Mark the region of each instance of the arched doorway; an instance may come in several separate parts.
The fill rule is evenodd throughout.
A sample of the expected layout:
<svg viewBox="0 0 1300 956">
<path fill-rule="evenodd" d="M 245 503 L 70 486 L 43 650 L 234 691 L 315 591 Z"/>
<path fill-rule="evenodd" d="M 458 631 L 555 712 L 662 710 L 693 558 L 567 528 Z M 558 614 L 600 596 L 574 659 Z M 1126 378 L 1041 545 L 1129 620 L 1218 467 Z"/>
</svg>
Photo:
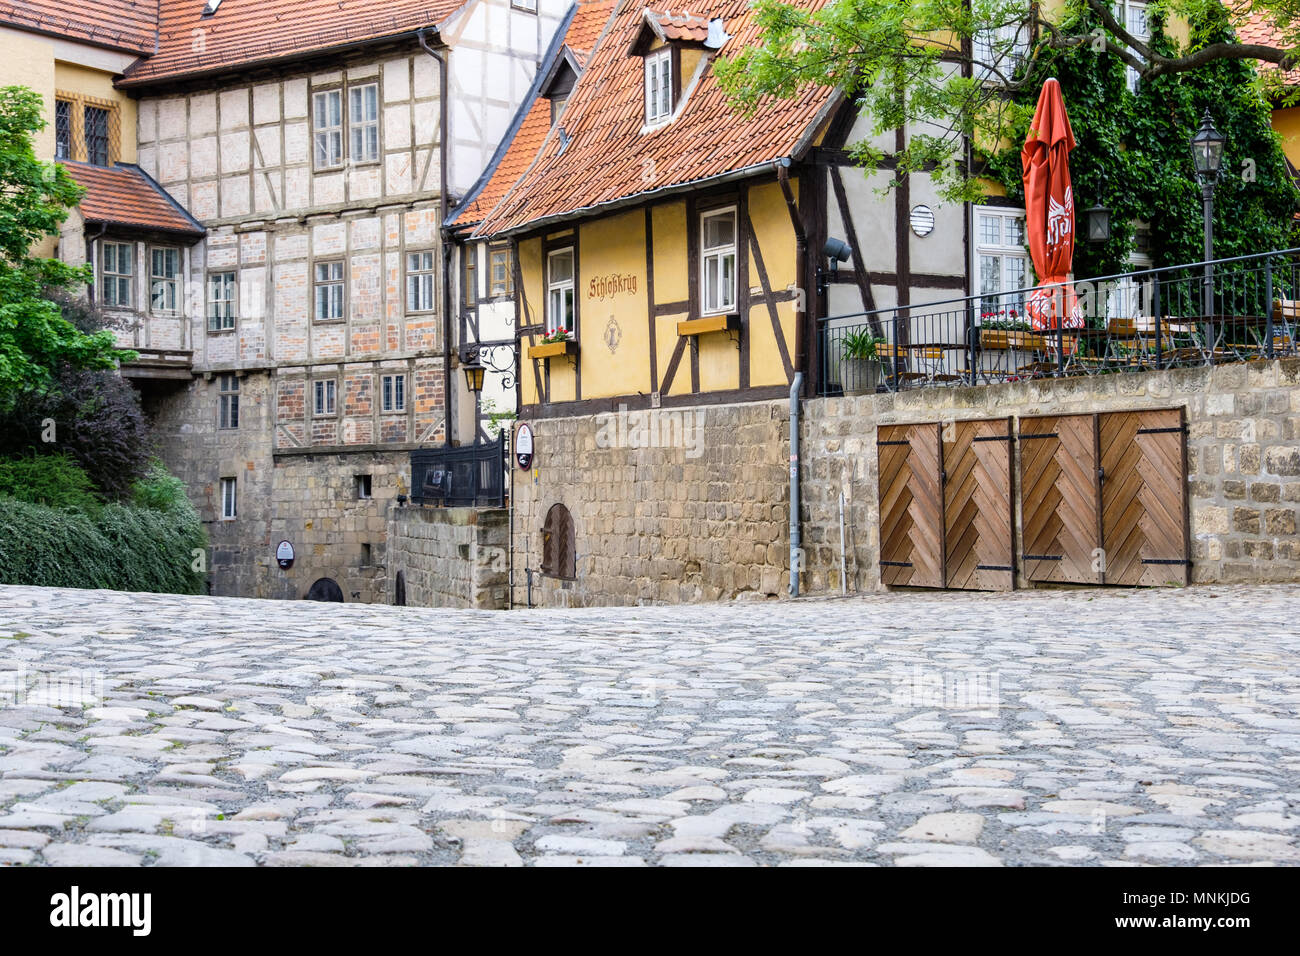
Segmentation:
<svg viewBox="0 0 1300 956">
<path fill-rule="evenodd" d="M 406 606 L 407 601 L 406 594 L 406 585 L 404 571 L 398 571 L 395 578 L 393 606 Z"/>
<path fill-rule="evenodd" d="M 576 563 L 575 530 L 571 514 L 565 505 L 556 502 L 548 511 L 542 531 L 542 541 L 543 549 L 541 570 L 543 574 L 567 580 L 576 578 Z"/>
<path fill-rule="evenodd" d="M 304 597 L 305 600 L 329 602 L 344 602 L 343 590 L 333 578 L 324 577 L 315 581 Z"/>
</svg>

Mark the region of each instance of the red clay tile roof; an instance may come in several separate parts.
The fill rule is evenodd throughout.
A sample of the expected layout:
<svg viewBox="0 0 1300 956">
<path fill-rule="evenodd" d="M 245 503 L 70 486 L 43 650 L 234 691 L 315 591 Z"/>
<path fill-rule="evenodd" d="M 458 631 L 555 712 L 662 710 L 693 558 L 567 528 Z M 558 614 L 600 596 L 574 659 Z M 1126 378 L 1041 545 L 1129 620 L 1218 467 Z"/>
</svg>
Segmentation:
<svg viewBox="0 0 1300 956">
<path fill-rule="evenodd" d="M 223 0 L 214 15 L 203 17 L 203 0 L 159 0 L 160 40 L 157 54 L 130 67 L 120 85 L 127 88 L 168 79 L 223 72 L 251 65 L 410 32 L 423 27 L 436 28 L 465 4 L 466 0 Z"/>
<path fill-rule="evenodd" d="M 1285 47 L 1277 28 L 1268 18 L 1258 12 L 1249 12 L 1238 16 L 1236 30 L 1238 40 L 1244 44 L 1258 44 L 1275 47 Z M 1292 70 L 1282 74 L 1282 82 L 1288 86 L 1300 85 L 1300 70 Z M 1262 73 L 1279 69 L 1276 65 L 1262 62 L 1256 64 Z"/>
<path fill-rule="evenodd" d="M 474 233 L 482 236 L 517 230 L 613 203 L 635 201 L 638 196 L 682 187 L 733 172 L 763 166 L 794 153 L 817 123 L 828 115 L 836 100 L 834 92 L 826 87 L 806 88 L 790 99 L 765 99 L 751 116 L 740 115 L 729 106 L 711 68 L 707 68 L 677 117 L 665 126 L 643 134 L 644 112 L 643 64 L 640 58 L 626 55 L 643 22 L 644 0 L 623 0 L 572 93 L 557 129 L 552 131 L 527 173 Z M 747 0 L 692 0 L 692 12 L 705 19 L 722 16 L 726 32 L 732 35 L 720 51 L 723 56 L 760 41 L 760 30 Z M 800 0 L 801 7 L 822 8 L 828 0 Z M 560 127 L 571 140 L 562 148 Z"/>
<path fill-rule="evenodd" d="M 646 7 L 646 20 L 653 19 L 658 26 L 664 39 L 701 43 L 708 37 L 708 18 L 693 15 L 686 11 L 674 13 L 667 9 L 662 13 Z"/>
<path fill-rule="evenodd" d="M 21 0 L 21 4 L 4 0 L 0 5 L 0 23 L 22 29 L 142 54 L 151 53 L 155 50 L 158 0 Z"/>
<path fill-rule="evenodd" d="M 534 87 L 531 103 L 526 100 L 519 109 L 525 112 L 517 130 L 501 156 L 488 171 L 489 178 L 470 190 L 466 201 L 452 222 L 453 227 L 462 227 L 478 223 L 489 213 L 529 167 L 551 128 L 551 102 Z M 574 12 L 556 55 L 562 55 L 564 47 L 576 55 L 575 44 L 582 45 L 590 54 L 615 5 L 614 0 L 580 0 Z M 549 58 L 539 68 L 543 74 L 552 66 Z M 576 56 L 580 65 L 586 57 Z"/>
<path fill-rule="evenodd" d="M 142 230 L 163 231 L 201 237 L 205 232 L 204 227 L 195 220 L 152 179 L 137 166 L 122 163 L 112 167 L 101 167 L 79 162 L 62 162 L 68 172 L 86 191 L 78 207 L 87 223 L 101 223 Z"/>
</svg>

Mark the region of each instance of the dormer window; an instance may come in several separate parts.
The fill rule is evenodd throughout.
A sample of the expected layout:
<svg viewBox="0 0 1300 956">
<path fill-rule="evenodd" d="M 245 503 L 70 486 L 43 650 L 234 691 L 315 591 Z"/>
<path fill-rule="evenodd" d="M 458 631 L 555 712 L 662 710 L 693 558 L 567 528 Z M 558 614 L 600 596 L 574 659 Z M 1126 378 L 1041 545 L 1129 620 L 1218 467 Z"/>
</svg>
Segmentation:
<svg viewBox="0 0 1300 956">
<path fill-rule="evenodd" d="M 650 53 L 644 57 L 645 83 L 645 115 L 647 125 L 665 122 L 671 117 L 673 110 L 673 65 L 672 49 L 665 47 Z"/>
</svg>

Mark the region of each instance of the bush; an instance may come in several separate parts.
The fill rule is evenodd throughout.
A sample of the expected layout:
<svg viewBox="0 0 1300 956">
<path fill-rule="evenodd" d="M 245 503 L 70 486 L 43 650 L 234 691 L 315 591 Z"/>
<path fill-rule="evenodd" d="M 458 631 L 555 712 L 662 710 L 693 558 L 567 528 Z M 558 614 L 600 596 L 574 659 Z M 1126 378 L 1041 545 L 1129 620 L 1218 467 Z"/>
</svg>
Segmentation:
<svg viewBox="0 0 1300 956">
<path fill-rule="evenodd" d="M 132 489 L 132 499 L 135 506 L 161 511 L 193 509 L 187 497 L 184 483 L 178 478 L 169 473 L 161 461 L 155 458 L 150 461 L 148 470 L 144 477 L 135 482 Z"/>
<path fill-rule="evenodd" d="M 102 504 L 96 495 L 93 483 L 78 463 L 64 453 L 5 460 L 0 459 L 0 496 L 8 496 L 15 499 L 60 510 L 81 512 L 93 516 L 98 514 Z"/>
<path fill-rule="evenodd" d="M 0 499 L 0 584 L 12 584 L 175 593 L 203 593 L 205 573 L 195 569 L 195 550 L 206 549 L 206 536 L 194 510 L 187 502 L 164 510 L 117 504 L 104 505 L 97 518 L 80 511 L 58 510 L 9 497 Z"/>
</svg>

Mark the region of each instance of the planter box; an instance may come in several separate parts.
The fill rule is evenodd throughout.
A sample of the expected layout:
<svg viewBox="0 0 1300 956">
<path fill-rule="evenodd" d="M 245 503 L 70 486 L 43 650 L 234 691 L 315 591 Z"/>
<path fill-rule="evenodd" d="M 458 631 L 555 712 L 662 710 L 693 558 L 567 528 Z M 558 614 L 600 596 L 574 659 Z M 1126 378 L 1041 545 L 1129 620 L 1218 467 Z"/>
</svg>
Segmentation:
<svg viewBox="0 0 1300 956">
<path fill-rule="evenodd" d="M 533 359 L 543 359 L 563 355 L 578 355 L 578 343 L 571 339 L 558 342 L 546 343 L 530 346 L 528 350 L 528 358 Z"/>
<path fill-rule="evenodd" d="M 705 317 L 681 321 L 677 323 L 677 334 L 682 337 L 695 336 L 713 332 L 729 332 L 740 331 L 740 314 L 720 314 Z"/>
<path fill-rule="evenodd" d="M 880 382 L 881 364 L 879 360 L 872 358 L 846 358 L 841 361 L 840 369 L 841 383 L 845 395 L 851 396 L 875 393 Z"/>
<path fill-rule="evenodd" d="M 981 329 L 979 339 L 981 348 L 987 350 L 1009 349 L 1022 350 L 1040 350 L 1046 348 L 1048 343 L 1043 335 L 1031 332 L 994 329 Z"/>
</svg>

